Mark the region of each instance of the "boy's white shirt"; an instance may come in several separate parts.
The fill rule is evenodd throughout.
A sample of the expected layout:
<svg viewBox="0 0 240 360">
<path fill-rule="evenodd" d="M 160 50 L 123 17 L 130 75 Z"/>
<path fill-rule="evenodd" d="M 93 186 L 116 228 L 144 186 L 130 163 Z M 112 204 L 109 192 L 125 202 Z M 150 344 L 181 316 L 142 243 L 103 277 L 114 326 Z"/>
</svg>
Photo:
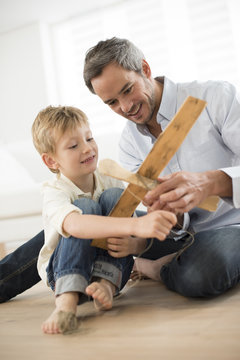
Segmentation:
<svg viewBox="0 0 240 360">
<path fill-rule="evenodd" d="M 100 174 L 97 169 L 94 173 L 95 181 L 95 187 L 93 197 L 89 191 L 89 193 L 85 193 L 80 189 L 71 181 L 63 175 L 57 178 L 44 182 L 42 186 L 43 200 L 43 210 L 42 210 L 45 240 L 44 245 L 40 251 L 37 266 L 39 274 L 43 281 L 48 284 L 46 270 L 51 256 L 57 246 L 61 236 L 67 237 L 71 236 L 64 232 L 62 226 L 64 220 L 69 213 L 75 211 L 82 215 L 81 210 L 72 203 L 76 200 L 83 197 L 92 199 L 97 201 L 104 190 L 114 187 L 123 188 L 124 190 L 124 184 L 119 180 Z"/>
</svg>

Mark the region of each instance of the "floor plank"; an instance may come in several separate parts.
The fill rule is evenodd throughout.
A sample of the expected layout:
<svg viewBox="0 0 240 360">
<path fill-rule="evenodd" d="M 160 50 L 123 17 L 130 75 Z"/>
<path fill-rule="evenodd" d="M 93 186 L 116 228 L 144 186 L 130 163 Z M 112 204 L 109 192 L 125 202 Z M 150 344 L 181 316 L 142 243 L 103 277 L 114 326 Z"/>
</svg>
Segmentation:
<svg viewBox="0 0 240 360">
<path fill-rule="evenodd" d="M 209 300 L 188 299 L 169 291 L 161 284 L 148 280 L 144 280 L 132 287 L 128 286 L 119 298 L 115 300 L 113 310 L 98 314 L 94 309 L 91 301 L 79 306 L 78 315 L 81 322 L 78 332 L 67 335 L 43 335 L 40 328 L 41 322 L 52 312 L 54 305 L 53 296 L 50 290 L 41 283 L 7 303 L 0 305 L 0 360 L 8 360 L 69 359 L 73 358 L 95 360 L 111 359 L 115 360 L 156 359 L 170 360 L 174 359 L 195 360 L 207 359 L 216 360 L 240 360 L 240 285 L 220 297 Z"/>
</svg>

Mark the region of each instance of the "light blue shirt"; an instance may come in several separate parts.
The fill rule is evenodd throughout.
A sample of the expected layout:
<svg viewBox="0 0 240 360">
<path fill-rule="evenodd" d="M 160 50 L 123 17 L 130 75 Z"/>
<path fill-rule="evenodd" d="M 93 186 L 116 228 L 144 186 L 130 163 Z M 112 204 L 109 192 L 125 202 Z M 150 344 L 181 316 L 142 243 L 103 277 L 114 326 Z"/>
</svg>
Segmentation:
<svg viewBox="0 0 240 360">
<path fill-rule="evenodd" d="M 164 130 L 186 98 L 190 95 L 205 100 L 207 104 L 206 108 L 199 117 L 182 144 L 180 148 L 172 158 L 161 174 L 164 175 L 182 170 L 193 172 L 201 172 L 212 170 L 221 169 L 232 178 L 233 190 L 233 199 L 221 199 L 216 212 L 210 212 L 197 208 L 192 209 L 189 213 L 190 217 L 191 227 L 195 232 L 219 227 L 227 225 L 240 224 L 240 110 L 240 98 L 233 85 L 226 82 L 215 81 L 183 83 L 176 84 L 165 77 L 156 79 L 164 83 L 162 99 L 160 107 L 157 115 L 157 121 L 161 126 L 162 130 Z M 129 120 L 122 133 L 119 145 L 120 149 L 119 159 L 124 167 L 134 172 L 137 170 L 150 151 L 156 139 L 148 130 L 146 126 L 142 125 L 137 125 Z"/>
</svg>

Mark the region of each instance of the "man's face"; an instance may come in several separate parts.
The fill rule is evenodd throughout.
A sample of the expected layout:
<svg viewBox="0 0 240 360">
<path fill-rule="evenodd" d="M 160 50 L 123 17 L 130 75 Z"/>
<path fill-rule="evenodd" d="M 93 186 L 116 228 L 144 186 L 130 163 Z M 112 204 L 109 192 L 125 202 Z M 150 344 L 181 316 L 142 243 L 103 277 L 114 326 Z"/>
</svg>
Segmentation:
<svg viewBox="0 0 240 360">
<path fill-rule="evenodd" d="M 139 74 L 133 71 L 129 71 L 120 66 L 115 63 L 106 66 L 100 75 L 91 80 L 92 85 L 95 92 L 103 101 L 105 104 L 109 105 L 112 110 L 118 114 L 138 124 L 147 124 L 152 120 L 155 109 L 154 87 L 152 81 L 150 80 L 151 76 L 150 68 L 143 67 L 143 74 Z M 148 66 L 148 64 L 144 64 L 144 66 Z"/>
</svg>

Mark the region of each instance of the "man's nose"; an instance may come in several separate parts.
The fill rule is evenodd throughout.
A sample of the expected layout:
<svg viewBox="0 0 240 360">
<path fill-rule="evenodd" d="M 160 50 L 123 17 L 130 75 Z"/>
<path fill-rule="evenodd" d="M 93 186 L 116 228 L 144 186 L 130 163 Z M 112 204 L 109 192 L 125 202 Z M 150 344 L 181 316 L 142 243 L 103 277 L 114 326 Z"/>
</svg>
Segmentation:
<svg viewBox="0 0 240 360">
<path fill-rule="evenodd" d="M 123 98 L 120 102 L 121 111 L 125 114 L 127 114 L 131 112 L 132 104 L 133 106 L 132 102 L 126 99 L 123 100 Z"/>
</svg>

